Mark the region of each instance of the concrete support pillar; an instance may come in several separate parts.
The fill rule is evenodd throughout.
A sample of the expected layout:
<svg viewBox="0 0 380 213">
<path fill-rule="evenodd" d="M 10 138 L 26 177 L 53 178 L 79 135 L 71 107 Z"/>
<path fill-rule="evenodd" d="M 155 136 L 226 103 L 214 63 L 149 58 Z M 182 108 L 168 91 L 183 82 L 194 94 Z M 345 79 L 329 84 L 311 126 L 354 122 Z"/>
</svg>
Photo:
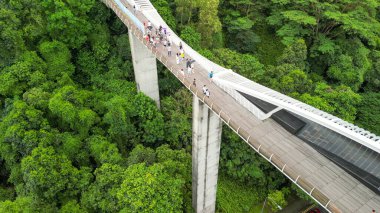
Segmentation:
<svg viewBox="0 0 380 213">
<path fill-rule="evenodd" d="M 195 212 L 200 213 L 211 213 L 215 212 L 216 196 L 218 172 L 221 139 L 222 127 L 222 122 L 217 115 L 213 112 L 194 95 L 193 98 L 193 111 L 192 156 L 192 201 Z"/>
<path fill-rule="evenodd" d="M 159 91 L 158 82 L 157 68 L 156 59 L 154 55 L 141 43 L 135 35 L 134 36 L 130 30 L 129 33 L 129 37 L 132 55 L 132 58 L 134 70 L 135 80 L 137 84 L 137 90 L 142 92 L 146 95 L 150 97 L 156 102 L 158 107 L 160 107 Z"/>
</svg>

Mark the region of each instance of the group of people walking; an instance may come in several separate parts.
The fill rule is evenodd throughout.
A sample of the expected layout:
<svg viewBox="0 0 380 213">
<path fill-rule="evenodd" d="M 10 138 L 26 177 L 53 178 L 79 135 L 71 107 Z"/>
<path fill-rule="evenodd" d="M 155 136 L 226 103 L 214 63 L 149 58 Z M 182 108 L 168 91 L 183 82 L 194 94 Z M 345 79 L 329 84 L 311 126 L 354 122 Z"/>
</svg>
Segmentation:
<svg viewBox="0 0 380 213">
<path fill-rule="evenodd" d="M 145 37 L 146 41 L 150 43 L 150 45 L 151 45 L 156 48 L 157 47 L 161 44 L 167 49 L 167 53 L 169 57 L 172 55 L 172 49 L 171 45 L 172 45 L 171 37 L 170 33 L 168 33 L 166 28 L 160 25 L 159 28 L 154 31 L 155 33 L 153 36 L 153 27 L 151 22 L 149 20 L 146 24 L 145 22 L 144 25 L 146 29 L 146 33 Z"/>
<path fill-rule="evenodd" d="M 146 24 L 144 21 L 144 25 L 146 29 L 146 33 L 145 37 L 146 41 L 150 43 L 156 49 L 161 43 L 165 49 L 166 47 L 168 57 L 172 57 L 172 42 L 170 32 L 167 31 L 167 28 L 160 26 L 154 30 L 152 24 L 149 20 Z M 180 72 L 183 75 L 190 77 L 190 75 L 194 73 L 194 63 L 196 61 L 190 58 L 185 58 L 185 53 L 182 42 L 179 42 L 178 47 L 180 51 L 175 54 L 176 64 L 178 65 L 185 61 L 185 68 L 181 68 Z M 210 96 L 210 92 L 208 88 L 204 85 L 202 89 L 203 93 L 208 97 Z M 214 73 L 213 71 L 209 71 L 208 76 L 211 84 Z M 194 77 L 193 85 L 196 86 L 196 80 Z M 185 69 L 187 74 L 186 75 L 184 69 Z"/>
</svg>

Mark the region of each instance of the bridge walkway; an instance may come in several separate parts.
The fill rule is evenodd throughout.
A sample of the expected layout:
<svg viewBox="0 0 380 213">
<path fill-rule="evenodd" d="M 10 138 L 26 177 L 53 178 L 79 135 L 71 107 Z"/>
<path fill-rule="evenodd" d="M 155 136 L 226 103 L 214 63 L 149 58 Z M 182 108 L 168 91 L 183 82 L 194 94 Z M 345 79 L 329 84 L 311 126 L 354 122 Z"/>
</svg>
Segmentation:
<svg viewBox="0 0 380 213">
<path fill-rule="evenodd" d="M 166 49 L 161 45 L 156 48 L 153 47 L 144 40 L 142 32 L 124 15 L 112 0 L 104 0 L 115 12 L 124 23 L 152 52 L 190 91 L 206 104 L 232 129 L 257 152 L 266 159 L 291 180 L 312 196 L 316 200 L 329 211 L 334 212 L 370 212 L 374 209 L 380 212 L 380 196 L 376 194 L 335 164 L 316 151 L 310 146 L 295 136 L 291 134 L 270 118 L 262 121 L 257 118 L 223 90 L 214 84 L 209 82 L 207 70 L 195 64 L 194 74 L 187 77 L 179 73 L 182 68 L 186 74 L 185 62 L 177 65 L 175 61 L 175 53 L 180 51 L 174 44 L 172 47 L 172 56 L 168 58 Z M 202 92 L 203 85 L 207 85 L 211 94 L 209 98 L 205 97 Z M 139 10 L 136 15 L 141 22 L 147 22 L 146 18 Z M 126 7 L 131 11 L 133 11 L 132 7 L 127 2 L 123 2 Z M 197 87 L 192 86 L 192 81 L 196 77 Z"/>
</svg>

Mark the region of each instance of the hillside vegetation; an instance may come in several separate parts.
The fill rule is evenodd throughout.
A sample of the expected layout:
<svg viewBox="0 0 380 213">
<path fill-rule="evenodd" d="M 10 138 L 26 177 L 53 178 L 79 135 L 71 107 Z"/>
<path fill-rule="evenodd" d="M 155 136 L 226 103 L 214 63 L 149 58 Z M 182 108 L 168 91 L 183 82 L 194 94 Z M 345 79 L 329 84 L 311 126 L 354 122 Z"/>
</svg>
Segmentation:
<svg viewBox="0 0 380 213">
<path fill-rule="evenodd" d="M 0 6 L 0 212 L 191 212 L 191 114 L 192 96 L 162 65 L 158 64 L 161 104 L 160 110 L 149 97 L 136 91 L 127 29 L 109 9 L 98 0 L 2 0 Z M 267 1 L 237 0 L 153 0 L 152 2 L 169 25 L 191 46 L 214 61 L 262 84 L 380 134 L 380 9 L 378 0 L 347 0 L 342 2 L 273 0 Z M 248 212 L 260 205 L 269 195 L 273 212 L 279 205 L 285 206 L 287 197 L 292 193 L 308 199 L 290 184 L 284 176 L 259 156 L 228 128 L 223 128 L 223 135 L 220 164 L 221 182 L 218 194 L 217 206 L 219 212 Z M 233 209 L 229 193 L 242 201 Z M 244 193 L 244 186 L 250 189 Z"/>
</svg>

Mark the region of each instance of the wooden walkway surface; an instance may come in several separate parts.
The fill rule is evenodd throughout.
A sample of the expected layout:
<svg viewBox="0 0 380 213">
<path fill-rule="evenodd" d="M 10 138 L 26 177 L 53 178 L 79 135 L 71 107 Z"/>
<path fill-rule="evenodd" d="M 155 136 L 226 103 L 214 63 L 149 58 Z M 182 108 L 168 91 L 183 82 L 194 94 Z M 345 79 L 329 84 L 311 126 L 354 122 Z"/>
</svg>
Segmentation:
<svg viewBox="0 0 380 213">
<path fill-rule="evenodd" d="M 225 123 L 236 132 L 253 148 L 280 170 L 284 174 L 316 199 L 331 212 L 372 212 L 373 209 L 380 213 L 380 196 L 376 194 L 335 164 L 316 151 L 300 139 L 291 134 L 270 118 L 264 121 L 262 121 L 257 118 L 228 94 L 214 84 L 209 82 L 208 75 L 208 71 L 195 64 L 195 73 L 189 76 L 183 75 L 179 72 L 183 68 L 186 74 L 185 61 L 178 65 L 175 63 L 175 54 L 180 51 L 172 44 L 172 56 L 168 58 L 166 49 L 161 45 L 156 48 L 147 45 L 147 48 L 151 49 L 153 54 L 193 93 L 206 103 L 214 112 L 218 114 Z M 109 7 L 112 8 L 119 17 L 126 25 L 140 40 L 146 44 L 141 32 L 133 26 L 126 16 L 125 17 L 112 0 L 104 0 Z M 203 85 L 207 85 L 211 94 L 209 98 L 205 97 L 202 93 L 202 89 Z M 136 15 L 143 23 L 147 21 L 141 12 L 137 12 Z M 194 78 L 196 78 L 197 85 L 195 88 L 192 84 Z M 128 9 L 133 12 L 132 7 L 124 2 Z"/>
</svg>

